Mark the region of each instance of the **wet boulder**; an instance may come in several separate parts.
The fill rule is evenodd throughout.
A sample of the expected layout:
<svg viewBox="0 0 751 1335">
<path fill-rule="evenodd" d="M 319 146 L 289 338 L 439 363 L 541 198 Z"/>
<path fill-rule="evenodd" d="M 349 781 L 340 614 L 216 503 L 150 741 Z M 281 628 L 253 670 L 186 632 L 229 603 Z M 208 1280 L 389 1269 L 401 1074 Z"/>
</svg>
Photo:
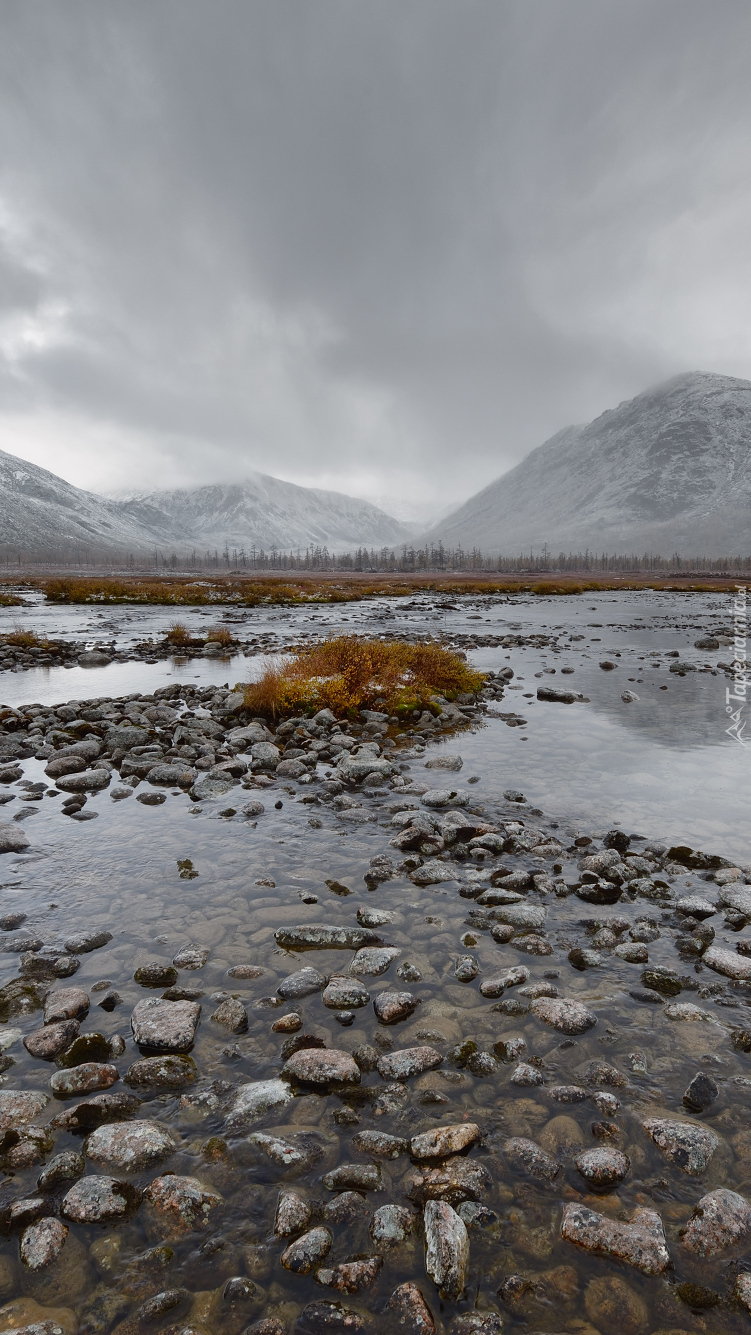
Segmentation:
<svg viewBox="0 0 751 1335">
<path fill-rule="evenodd" d="M 84 1145 L 84 1151 L 87 1157 L 97 1163 L 108 1165 L 125 1172 L 138 1172 L 170 1156 L 177 1149 L 177 1144 L 171 1132 L 165 1127 L 156 1122 L 147 1120 L 134 1120 L 127 1122 L 102 1125 L 88 1136 Z"/>
<path fill-rule="evenodd" d="M 201 1012 L 201 1005 L 192 1001 L 166 1001 L 155 998 L 147 998 L 137 1003 L 132 1012 L 131 1025 L 135 1041 L 140 1047 L 164 1051 L 185 1052 L 192 1046 Z"/>
<path fill-rule="evenodd" d="M 665 1118 L 648 1118 L 643 1123 L 644 1129 L 663 1154 L 685 1173 L 697 1176 L 706 1170 L 712 1157 L 721 1144 L 719 1137 L 708 1127 L 699 1123 L 688 1123 Z"/>
<path fill-rule="evenodd" d="M 561 1238 L 587 1251 L 624 1261 L 649 1275 L 660 1275 L 670 1268 L 671 1263 L 661 1219 L 657 1212 L 643 1208 L 636 1209 L 629 1223 L 602 1215 L 577 1202 L 564 1205 L 561 1227 Z"/>
<path fill-rule="evenodd" d="M 466 1225 L 452 1207 L 444 1201 L 429 1200 L 424 1207 L 424 1222 L 426 1245 L 425 1264 L 427 1273 L 437 1287 L 442 1298 L 457 1301 L 465 1289 L 469 1262 L 469 1241 Z"/>
<path fill-rule="evenodd" d="M 747 1246 L 751 1231 L 751 1206 L 745 1197 L 729 1189 L 719 1188 L 704 1195 L 698 1202 L 688 1223 L 683 1231 L 681 1239 L 684 1248 L 695 1255 L 706 1258 L 712 1258 L 735 1246 Z"/>
<path fill-rule="evenodd" d="M 213 1226 L 223 1204 L 221 1196 L 194 1177 L 171 1174 L 155 1178 L 144 1191 L 144 1207 L 147 1225 L 160 1237 L 175 1239 L 197 1230 L 203 1231 Z"/>
</svg>

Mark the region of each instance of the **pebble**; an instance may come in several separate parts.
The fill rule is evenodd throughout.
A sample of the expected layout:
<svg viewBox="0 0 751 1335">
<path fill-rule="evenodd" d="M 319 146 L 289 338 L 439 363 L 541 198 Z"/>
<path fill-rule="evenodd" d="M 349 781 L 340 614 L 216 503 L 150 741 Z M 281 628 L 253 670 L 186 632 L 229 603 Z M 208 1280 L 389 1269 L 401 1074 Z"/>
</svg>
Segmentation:
<svg viewBox="0 0 751 1335">
<path fill-rule="evenodd" d="M 703 1072 L 698 1072 L 691 1081 L 683 1096 L 683 1104 L 693 1112 L 703 1112 L 717 1099 L 719 1092 L 717 1084 L 711 1076 Z"/>
<path fill-rule="evenodd" d="M 354 1294 L 370 1286 L 376 1279 L 383 1265 L 383 1258 L 379 1256 L 372 1256 L 341 1263 L 332 1269 L 326 1268 L 319 1269 L 316 1275 L 316 1282 L 339 1291 Z"/>
<path fill-rule="evenodd" d="M 197 1002 L 183 1001 L 172 1002 L 149 997 L 137 1003 L 131 1015 L 131 1025 L 135 1041 L 139 1046 L 168 1051 L 185 1052 L 192 1046 L 202 1007 Z"/>
<path fill-rule="evenodd" d="M 330 1191 L 340 1191 L 351 1190 L 363 1192 L 368 1191 L 379 1191 L 382 1187 L 382 1180 L 380 1164 L 367 1164 L 343 1163 L 324 1175 L 322 1179 L 323 1186 Z"/>
<path fill-rule="evenodd" d="M 630 1160 L 627 1155 L 614 1148 L 595 1148 L 578 1155 L 574 1162 L 577 1169 L 592 1190 L 607 1191 L 618 1185 L 626 1176 L 630 1168 Z"/>
<path fill-rule="evenodd" d="M 376 1244 L 386 1248 L 392 1247 L 405 1240 L 414 1230 L 416 1226 L 416 1217 L 410 1210 L 405 1207 L 393 1204 L 388 1204 L 378 1208 L 373 1214 L 369 1229 L 370 1238 Z"/>
<path fill-rule="evenodd" d="M 365 1130 L 355 1134 L 352 1141 L 352 1146 L 357 1152 L 370 1155 L 375 1158 L 396 1159 L 410 1148 L 408 1141 L 403 1138 L 378 1131 Z M 410 1149 L 411 1154 L 415 1152 Z"/>
<path fill-rule="evenodd" d="M 329 1009 L 354 1008 L 360 1008 L 368 1004 L 370 1000 L 370 995 L 366 989 L 358 980 L 342 975 L 331 975 L 322 995 L 323 1004 Z"/>
<path fill-rule="evenodd" d="M 539 1145 L 533 1140 L 523 1137 L 513 1137 L 504 1142 L 503 1151 L 513 1169 L 544 1183 L 551 1183 L 561 1172 L 561 1165 Z"/>
<path fill-rule="evenodd" d="M 532 1001 L 531 1011 L 544 1023 L 570 1036 L 582 1034 L 597 1024 L 597 1017 L 581 1003 L 569 998 L 553 999 L 542 998 Z"/>
<path fill-rule="evenodd" d="M 59 1257 L 69 1232 L 68 1227 L 57 1218 L 43 1218 L 31 1224 L 24 1230 L 20 1243 L 20 1260 L 30 1271 L 38 1271 L 48 1267 Z"/>
<path fill-rule="evenodd" d="M 283 1252 L 280 1259 L 285 1269 L 297 1274 L 308 1274 L 326 1257 L 333 1243 L 333 1235 L 329 1229 L 321 1225 L 310 1230 L 294 1241 Z"/>
<path fill-rule="evenodd" d="M 198 1075 L 198 1070 L 192 1058 L 186 1055 L 164 1055 L 140 1059 L 131 1064 L 124 1077 L 125 1082 L 134 1087 L 171 1089 L 180 1088 L 195 1081 Z"/>
<path fill-rule="evenodd" d="M 284 1078 L 297 1080 L 303 1083 L 326 1086 L 333 1083 L 360 1084 L 360 1069 L 351 1054 L 335 1049 L 304 1048 L 292 1054 L 283 1067 L 282 1074 Z"/>
<path fill-rule="evenodd" d="M 359 1335 L 366 1330 L 366 1320 L 357 1312 L 338 1303 L 322 1302 L 310 1302 L 300 1312 L 295 1329 L 295 1335 L 346 1335 Z M 252 1335 L 249 1330 L 246 1335 Z"/>
<path fill-rule="evenodd" d="M 671 1262 L 660 1217 L 657 1212 L 644 1208 L 635 1209 L 630 1222 L 608 1218 L 577 1202 L 564 1205 L 561 1229 L 562 1238 L 587 1251 L 621 1260 L 649 1275 L 660 1275 L 670 1268 Z"/>
<path fill-rule="evenodd" d="M 212 1021 L 232 1033 L 239 1034 L 247 1032 L 248 1028 L 248 1016 L 244 1005 L 239 999 L 230 997 L 220 1003 L 211 1016 Z"/>
<path fill-rule="evenodd" d="M 120 1078 L 116 1067 L 110 1063 L 84 1062 L 68 1070 L 57 1071 L 50 1079 L 50 1087 L 57 1097 L 67 1097 L 72 1095 L 89 1093 L 99 1090 L 110 1088 Z"/>
<path fill-rule="evenodd" d="M 82 1019 L 88 1014 L 90 1003 L 88 994 L 81 988 L 73 987 L 58 989 L 49 993 L 45 999 L 44 1010 L 44 1024 L 71 1019 Z"/>
<path fill-rule="evenodd" d="M 515 1069 L 511 1076 L 511 1083 L 516 1086 L 523 1087 L 529 1087 L 542 1086 L 544 1083 L 544 1077 L 542 1072 L 537 1068 L 525 1063 L 519 1063 Z"/>
<path fill-rule="evenodd" d="M 322 990 L 326 982 L 326 978 L 310 966 L 306 967 L 284 978 L 277 988 L 277 993 L 284 1000 L 302 999 L 306 996 L 311 995 Z"/>
<path fill-rule="evenodd" d="M 720 1140 L 710 1128 L 698 1123 L 686 1123 L 663 1118 L 648 1118 L 643 1123 L 644 1129 L 661 1151 L 686 1174 L 699 1175 L 706 1170 L 713 1155 L 720 1146 Z"/>
<path fill-rule="evenodd" d="M 282 1109 L 290 1103 L 294 1096 L 290 1086 L 285 1080 L 274 1079 L 265 1081 L 247 1083 L 238 1088 L 233 1105 L 227 1117 L 227 1129 L 234 1130 L 258 1120 L 272 1110 Z"/>
<path fill-rule="evenodd" d="M 277 1237 L 288 1237 L 304 1231 L 310 1223 L 312 1216 L 312 1209 L 309 1203 L 295 1191 L 284 1189 L 279 1194 L 275 1215 L 274 1230 Z"/>
<path fill-rule="evenodd" d="M 113 939 L 112 933 L 107 930 L 94 933 L 83 933 L 67 938 L 64 943 L 65 950 L 72 954 L 89 953 L 103 947 Z"/>
<path fill-rule="evenodd" d="M 354 975 L 379 976 L 387 971 L 393 961 L 402 953 L 399 948 L 391 947 L 367 947 L 357 951 L 349 967 L 349 972 Z"/>
<path fill-rule="evenodd" d="M 731 951 L 721 947 L 711 945 L 704 953 L 702 958 L 705 965 L 716 972 L 731 979 L 738 981 L 751 979 L 751 958 L 741 956 Z"/>
<path fill-rule="evenodd" d="M 276 929 L 274 936 L 277 945 L 287 950 L 314 949 L 353 949 L 380 944 L 380 937 L 370 929 L 359 927 L 349 927 L 330 925 L 303 925 Z"/>
<path fill-rule="evenodd" d="M 79 1033 L 79 1024 L 78 1020 L 73 1019 L 52 1023 L 27 1035 L 23 1040 L 24 1046 L 32 1057 L 46 1061 L 50 1061 L 67 1049 Z"/>
<path fill-rule="evenodd" d="M 50 1191 L 55 1190 L 64 1183 L 76 1180 L 85 1173 L 85 1161 L 83 1155 L 73 1150 L 60 1152 L 49 1162 L 40 1174 L 37 1180 L 37 1186 L 40 1191 Z"/>
<path fill-rule="evenodd" d="M 417 1159 L 443 1158 L 460 1153 L 478 1140 L 481 1134 L 479 1126 L 471 1122 L 463 1122 L 456 1125 L 440 1127 L 414 1136 L 409 1144 L 410 1154 Z"/>
<path fill-rule="evenodd" d="M 406 1335 L 436 1335 L 436 1325 L 427 1303 L 419 1288 L 413 1282 L 407 1281 L 398 1286 L 391 1295 L 384 1309 L 384 1315 L 393 1322 L 395 1328 L 404 1331 Z"/>
<path fill-rule="evenodd" d="M 378 1061 L 378 1070 L 383 1079 L 398 1081 L 405 1080 L 416 1074 L 433 1069 L 442 1064 L 443 1058 L 437 1050 L 429 1046 L 419 1046 L 400 1050 L 381 1056 Z"/>
<path fill-rule="evenodd" d="M 144 1191 L 144 1201 L 148 1215 L 156 1224 L 159 1237 L 177 1238 L 194 1230 L 204 1230 L 213 1225 L 216 1216 L 223 1204 L 221 1197 L 194 1177 L 171 1174 L 155 1178 Z"/>
<path fill-rule="evenodd" d="M 77 1223 L 92 1223 L 105 1222 L 123 1217 L 133 1212 L 140 1202 L 141 1194 L 132 1184 L 118 1181 L 107 1176 L 84 1176 L 67 1192 L 59 1208 L 63 1217 Z"/>
<path fill-rule="evenodd" d="M 96 1094 L 91 1098 L 58 1114 L 50 1124 L 55 1127 L 71 1131 L 88 1131 L 94 1129 L 106 1121 L 123 1120 L 132 1117 L 141 1105 L 141 1101 L 133 1095 L 124 1093 Z"/>
<path fill-rule="evenodd" d="M 456 1301 L 461 1298 L 466 1285 L 469 1262 L 469 1240 L 466 1226 L 461 1218 L 446 1201 L 429 1200 L 424 1206 L 424 1224 L 426 1245 L 425 1262 L 426 1271 L 438 1289 L 441 1297 L 446 1300 Z"/>
<path fill-rule="evenodd" d="M 418 1004 L 418 1000 L 412 993 L 404 991 L 385 991 L 378 994 L 373 1003 L 375 1014 L 380 1023 L 384 1025 L 392 1025 L 411 1016 Z"/>
</svg>

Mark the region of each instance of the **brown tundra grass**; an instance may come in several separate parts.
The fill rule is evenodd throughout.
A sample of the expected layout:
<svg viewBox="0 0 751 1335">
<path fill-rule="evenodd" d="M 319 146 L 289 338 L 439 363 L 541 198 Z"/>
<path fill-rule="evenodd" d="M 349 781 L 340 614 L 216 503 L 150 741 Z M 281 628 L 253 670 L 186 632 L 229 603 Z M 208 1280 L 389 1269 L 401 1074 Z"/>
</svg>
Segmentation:
<svg viewBox="0 0 751 1335">
<path fill-rule="evenodd" d="M 210 629 L 207 634 L 207 642 L 217 642 L 224 646 L 229 646 L 235 641 L 232 632 L 226 627 L 221 626 Z"/>
<path fill-rule="evenodd" d="M 339 636 L 304 649 L 293 657 L 271 663 L 259 681 L 244 686 L 245 707 L 257 713 L 273 717 L 317 710 L 326 707 L 338 715 L 353 714 L 364 708 L 374 708 L 398 715 L 417 708 L 429 707 L 433 696 L 439 693 L 449 700 L 464 692 L 473 693 L 481 688 L 485 675 L 469 667 L 462 657 L 438 644 L 415 644 L 347 636 Z"/>
</svg>

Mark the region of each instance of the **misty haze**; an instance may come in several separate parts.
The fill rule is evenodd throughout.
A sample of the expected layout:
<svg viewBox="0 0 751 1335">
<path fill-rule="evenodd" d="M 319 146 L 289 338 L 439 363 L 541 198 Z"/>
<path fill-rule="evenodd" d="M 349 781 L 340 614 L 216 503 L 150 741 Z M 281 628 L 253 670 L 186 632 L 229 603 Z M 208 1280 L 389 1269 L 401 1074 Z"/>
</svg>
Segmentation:
<svg viewBox="0 0 751 1335">
<path fill-rule="evenodd" d="M 751 1317 L 751 889 L 747 579 L 751 570 L 751 190 L 749 174 L 751 11 L 736 0 L 359 0 L 26 1 L 0 8 L 0 1331 L 33 1335 L 742 1335 Z"/>
</svg>

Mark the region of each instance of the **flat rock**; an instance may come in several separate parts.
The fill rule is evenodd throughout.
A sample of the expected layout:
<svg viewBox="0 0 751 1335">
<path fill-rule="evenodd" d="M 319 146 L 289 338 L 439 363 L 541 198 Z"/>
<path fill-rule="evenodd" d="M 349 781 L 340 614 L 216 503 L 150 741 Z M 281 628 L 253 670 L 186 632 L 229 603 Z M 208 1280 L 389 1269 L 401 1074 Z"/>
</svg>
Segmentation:
<svg viewBox="0 0 751 1335">
<path fill-rule="evenodd" d="M 380 1164 L 343 1163 L 324 1175 L 322 1181 L 325 1188 L 330 1191 L 342 1191 L 346 1190 L 365 1191 L 379 1191 L 382 1186 L 382 1181 Z"/>
<path fill-rule="evenodd" d="M 368 1004 L 370 1000 L 370 995 L 367 990 L 357 979 L 343 975 L 331 975 L 322 995 L 323 1004 L 330 1009 L 343 1009 L 360 1008 Z"/>
<path fill-rule="evenodd" d="M 153 1121 L 135 1120 L 127 1122 L 103 1125 L 88 1136 L 84 1146 L 84 1151 L 87 1157 L 97 1163 L 109 1165 L 126 1172 L 140 1171 L 172 1154 L 178 1146 L 175 1139 L 167 1128 Z"/>
<path fill-rule="evenodd" d="M 40 1174 L 37 1180 L 37 1187 L 39 1191 L 53 1191 L 65 1183 L 75 1181 L 85 1173 L 85 1161 L 82 1155 L 73 1150 L 60 1152 L 50 1160 Z"/>
<path fill-rule="evenodd" d="M 597 1024 L 597 1017 L 580 1002 L 569 998 L 553 999 L 540 997 L 532 1002 L 531 1009 L 537 1018 L 546 1024 L 569 1036 L 582 1034 Z"/>
<path fill-rule="evenodd" d="M 284 1065 L 282 1073 L 283 1077 L 310 1084 L 326 1086 L 332 1083 L 360 1084 L 360 1070 L 350 1053 L 334 1049 L 306 1048 L 293 1053 Z"/>
<path fill-rule="evenodd" d="M 144 1203 L 149 1217 L 157 1226 L 160 1237 L 176 1238 L 196 1230 L 205 1230 L 213 1225 L 217 1214 L 223 1204 L 221 1196 L 194 1177 L 170 1174 L 158 1177 L 151 1182 L 144 1192 Z"/>
<path fill-rule="evenodd" d="M 277 993 L 285 1000 L 298 999 L 311 995 L 322 990 L 326 982 L 326 978 L 310 966 L 306 967 L 282 979 L 277 989 Z"/>
<path fill-rule="evenodd" d="M 247 1032 L 248 1026 L 248 1016 L 244 1005 L 238 998 L 230 997 L 220 1003 L 210 1017 L 212 1022 L 232 1033 L 239 1034 Z"/>
<path fill-rule="evenodd" d="M 66 939 L 64 943 L 65 950 L 73 954 L 89 953 L 106 945 L 113 939 L 112 933 L 105 930 L 97 932 L 87 933 L 80 933 Z"/>
<path fill-rule="evenodd" d="M 281 1110 L 291 1102 L 294 1096 L 289 1084 L 285 1080 L 273 1079 L 264 1081 L 247 1083 L 238 1088 L 233 1105 L 227 1117 L 227 1126 L 229 1130 L 234 1130 L 259 1120 L 272 1110 Z"/>
<path fill-rule="evenodd" d="M 314 925 L 300 925 L 276 929 L 274 936 L 277 945 L 288 950 L 315 949 L 333 949 L 342 948 L 351 949 L 380 944 L 381 938 L 370 929 L 358 926 Z"/>
<path fill-rule="evenodd" d="M 437 1050 L 429 1046 L 419 1046 L 386 1053 L 378 1059 L 378 1071 L 384 1080 L 402 1081 L 428 1070 L 434 1069 L 442 1064 L 443 1058 Z"/>
<path fill-rule="evenodd" d="M 418 1004 L 418 1000 L 412 993 L 405 991 L 384 991 L 377 995 L 373 1003 L 375 1014 L 381 1024 L 390 1025 L 405 1019 L 412 1015 Z"/>
<path fill-rule="evenodd" d="M 718 1086 L 712 1077 L 704 1072 L 698 1072 L 692 1079 L 683 1096 L 682 1103 L 690 1110 L 696 1112 L 703 1112 L 717 1099 L 719 1092 Z"/>
<path fill-rule="evenodd" d="M 192 785 L 189 791 L 191 799 L 195 802 L 208 801 L 226 796 L 233 788 L 233 780 L 229 777 L 221 778 L 206 774 L 199 777 Z"/>
<path fill-rule="evenodd" d="M 643 1208 L 636 1209 L 630 1222 L 608 1218 L 578 1203 L 564 1205 L 560 1236 L 585 1250 L 624 1261 L 649 1275 L 660 1275 L 670 1268 L 671 1264 L 661 1219 L 657 1212 Z"/>
<path fill-rule="evenodd" d="M 51 1061 L 68 1047 L 78 1035 L 80 1026 L 78 1020 L 73 1019 L 50 1024 L 25 1036 L 23 1040 L 24 1046 L 32 1057 L 42 1060 Z"/>
<path fill-rule="evenodd" d="M 675 911 L 683 915 L 690 916 L 703 920 L 712 916 L 718 912 L 717 906 L 705 899 L 697 896 L 686 896 L 676 901 L 673 907 Z"/>
<path fill-rule="evenodd" d="M 82 988 L 70 987 L 54 990 L 47 995 L 44 1005 L 44 1018 L 45 1024 L 63 1020 L 84 1018 L 88 1014 L 90 1003 L 88 994 Z"/>
<path fill-rule="evenodd" d="M 175 968 L 183 970 L 195 971 L 203 968 L 209 958 L 209 950 L 192 944 L 188 944 L 180 948 L 174 957 L 172 963 Z"/>
<path fill-rule="evenodd" d="M 444 789 L 430 789 L 422 794 L 420 800 L 422 805 L 433 809 L 445 807 L 468 807 L 470 797 L 469 793 L 453 789 L 446 788 Z"/>
<path fill-rule="evenodd" d="M 426 1246 L 425 1263 L 427 1273 L 436 1285 L 442 1298 L 455 1301 L 460 1298 L 465 1288 L 469 1261 L 469 1239 L 465 1223 L 447 1202 L 431 1200 L 424 1206 L 424 1222 Z"/>
<path fill-rule="evenodd" d="M 147 998 L 137 1003 L 132 1012 L 131 1025 L 135 1041 L 139 1046 L 166 1051 L 185 1052 L 192 1046 L 201 1012 L 201 1005 L 192 1001 L 166 1001 L 156 998 Z"/>
<path fill-rule="evenodd" d="M 437 769 L 449 771 L 458 771 L 462 769 L 463 763 L 463 759 L 459 754 L 453 753 L 443 752 L 425 762 L 425 768 L 430 769 Z"/>
<path fill-rule="evenodd" d="M 751 916 L 751 886 L 741 885 L 740 887 L 737 883 L 721 887 L 719 894 L 720 903 L 725 907 L 734 909 L 738 912 Z"/>
<path fill-rule="evenodd" d="M 518 904 L 508 904 L 497 907 L 494 915 L 497 921 L 519 928 L 539 929 L 544 925 L 547 915 L 547 911 L 544 907 L 525 903 Z"/>
<path fill-rule="evenodd" d="M 745 1197 L 729 1189 L 719 1188 L 708 1193 L 699 1200 L 682 1234 L 682 1244 L 689 1252 L 702 1257 L 711 1258 L 732 1247 L 739 1245 L 746 1246 L 751 1232 L 751 1206 Z"/>
<path fill-rule="evenodd" d="M 751 958 L 738 955 L 734 952 L 721 947 L 712 945 L 703 953 L 702 960 L 705 965 L 723 976 L 736 980 L 746 980 L 751 978 Z"/>
<path fill-rule="evenodd" d="M 410 873 L 410 881 L 419 886 L 425 886 L 453 881 L 457 878 L 457 871 L 449 865 L 436 859 L 428 859 L 419 867 Z"/>
<path fill-rule="evenodd" d="M 110 1063 L 94 1062 L 84 1062 L 72 1068 L 58 1071 L 50 1078 L 50 1087 L 57 1097 L 68 1097 L 110 1088 L 120 1078 L 117 1068 Z"/>
<path fill-rule="evenodd" d="M 17 823 L 5 822 L 0 822 L 0 853 L 22 852 L 29 847 L 30 842 L 29 838 Z"/>
<path fill-rule="evenodd" d="M 355 975 L 379 976 L 387 971 L 393 961 L 401 955 L 401 949 L 394 947 L 367 947 L 357 951 L 349 967 L 350 974 Z"/>
<path fill-rule="evenodd" d="M 481 1134 L 479 1126 L 471 1122 L 464 1122 L 454 1125 L 439 1127 L 414 1136 L 410 1143 L 410 1154 L 417 1159 L 443 1158 L 459 1153 L 477 1141 Z"/>
<path fill-rule="evenodd" d="M 259 1155 L 277 1167 L 297 1173 L 309 1171 L 324 1155 L 326 1146 L 321 1137 L 315 1132 L 301 1132 L 285 1137 L 259 1132 L 255 1132 L 248 1136 L 246 1143 Z"/>
<path fill-rule="evenodd" d="M 118 1181 L 107 1176 L 85 1176 L 72 1186 L 63 1199 L 60 1209 L 63 1217 L 78 1223 L 92 1223 L 105 1222 L 126 1216 L 136 1210 L 141 1198 L 141 1192 L 130 1183 Z"/>
<path fill-rule="evenodd" d="M 332 1268 L 320 1268 L 316 1275 L 316 1282 L 341 1292 L 353 1294 L 373 1285 L 383 1266 L 383 1258 L 379 1255 L 362 1257 L 354 1261 L 343 1262 Z"/>
<path fill-rule="evenodd" d="M 180 1054 L 163 1054 L 163 1055 L 140 1059 L 131 1064 L 126 1073 L 124 1079 L 127 1084 L 134 1087 L 164 1089 L 181 1088 L 195 1081 L 198 1076 L 198 1070 L 191 1056 Z"/>
<path fill-rule="evenodd" d="M 108 1093 L 94 1095 L 89 1099 L 56 1115 L 51 1124 L 53 1127 L 74 1132 L 92 1130 L 106 1122 L 127 1120 L 133 1116 L 141 1106 L 141 1100 L 129 1093 Z"/>
<path fill-rule="evenodd" d="M 709 1127 L 699 1123 L 687 1123 L 664 1118 L 648 1118 L 642 1124 L 650 1137 L 662 1152 L 686 1174 L 698 1175 L 705 1171 L 713 1155 L 722 1142 Z"/>
<path fill-rule="evenodd" d="M 321 1301 L 308 1303 L 301 1311 L 295 1327 L 295 1335 L 349 1335 L 359 1335 L 369 1327 L 366 1319 L 359 1313 L 338 1303 Z"/>
<path fill-rule="evenodd" d="M 359 1153 L 368 1154 L 375 1158 L 394 1159 L 407 1152 L 410 1143 L 403 1138 L 395 1136 L 385 1132 L 369 1130 L 365 1130 L 356 1133 L 352 1141 L 352 1147 Z"/>
<path fill-rule="evenodd" d="M 49 1097 L 40 1091 L 25 1090 L 0 1089 L 0 1131 L 14 1130 L 20 1127 L 29 1125 L 44 1111 L 49 1102 Z"/>
<path fill-rule="evenodd" d="M 102 768 L 94 768 L 83 772 L 61 777 L 56 780 L 56 787 L 63 791 L 73 793 L 103 790 L 109 786 L 111 778 L 110 770 Z"/>
</svg>

